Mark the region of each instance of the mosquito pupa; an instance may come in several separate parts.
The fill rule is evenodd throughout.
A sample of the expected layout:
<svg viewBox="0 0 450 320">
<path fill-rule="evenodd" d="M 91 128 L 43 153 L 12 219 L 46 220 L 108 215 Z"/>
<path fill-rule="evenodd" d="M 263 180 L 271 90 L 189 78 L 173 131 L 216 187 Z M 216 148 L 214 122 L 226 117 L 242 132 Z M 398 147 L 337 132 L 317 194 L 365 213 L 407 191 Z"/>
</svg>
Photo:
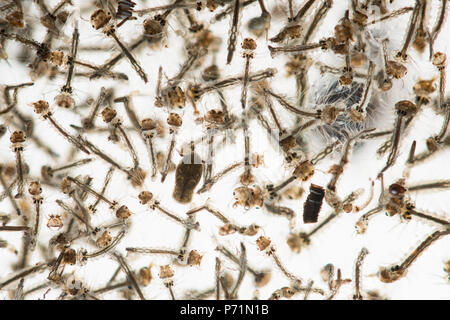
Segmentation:
<svg viewBox="0 0 450 320">
<path fill-rule="evenodd" d="M 319 213 L 321 209 L 322 202 L 325 195 L 325 190 L 320 186 L 313 184 L 311 184 L 310 188 L 310 192 L 304 204 L 303 215 L 303 223 L 313 223 L 317 222 Z"/>
<path fill-rule="evenodd" d="M 176 168 L 175 181 L 175 185 L 174 190 L 172 195 L 175 200 L 181 203 L 189 203 L 192 199 L 194 190 L 201 178 L 203 171 L 203 165 L 201 159 L 195 154 L 194 149 L 194 144 L 192 141 L 190 147 L 190 152 L 186 155 L 183 156 L 183 158 Z"/>
</svg>

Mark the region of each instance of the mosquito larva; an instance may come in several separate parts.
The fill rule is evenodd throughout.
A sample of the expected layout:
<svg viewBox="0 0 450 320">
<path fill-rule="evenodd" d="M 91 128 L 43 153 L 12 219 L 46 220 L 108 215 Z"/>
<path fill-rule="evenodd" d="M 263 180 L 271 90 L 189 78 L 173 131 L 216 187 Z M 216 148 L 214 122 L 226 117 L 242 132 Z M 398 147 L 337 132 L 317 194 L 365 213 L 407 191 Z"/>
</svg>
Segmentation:
<svg viewBox="0 0 450 320">
<path fill-rule="evenodd" d="M 390 167 L 394 164 L 397 157 L 398 149 L 399 144 L 403 125 L 403 118 L 409 116 L 407 117 L 412 117 L 417 113 L 418 109 L 416 105 L 410 101 L 406 100 L 402 100 L 396 103 L 395 108 L 397 112 L 397 116 L 393 134 L 391 140 L 391 149 L 385 167 L 380 171 L 379 176 Z"/>
<path fill-rule="evenodd" d="M 333 0 L 324 0 L 321 6 L 318 8 L 316 13 L 307 31 L 306 32 L 304 37 L 302 41 L 302 45 L 307 43 L 322 19 L 323 19 L 328 12 L 331 8 L 333 4 Z"/>
<path fill-rule="evenodd" d="M 73 93 L 72 92 L 71 82 L 72 82 L 75 64 L 73 62 L 76 58 L 79 42 L 79 35 L 78 26 L 76 22 L 75 25 L 72 37 L 72 43 L 70 55 L 68 58 L 69 70 L 68 69 L 66 84 L 61 88 L 61 92 L 69 94 Z"/>
<path fill-rule="evenodd" d="M 428 3 L 427 1 L 423 1 L 422 4 L 420 11 L 419 24 L 416 31 L 415 37 L 413 42 L 413 46 L 419 53 L 423 53 L 427 44 L 427 40 L 428 34 L 424 27 L 426 16 L 428 9 L 427 7 Z"/>
<path fill-rule="evenodd" d="M 32 103 L 35 113 L 40 114 L 42 114 L 44 120 L 48 120 L 57 130 L 59 132 L 71 143 L 76 147 L 87 154 L 91 154 L 90 153 L 83 145 L 80 141 L 79 139 L 75 138 L 64 130 L 56 121 L 52 116 L 52 112 L 49 109 L 49 105 L 47 101 L 43 100 L 39 100 L 39 101 Z"/>
<path fill-rule="evenodd" d="M 221 260 L 217 257 L 216 256 L 215 263 L 215 269 L 216 287 L 215 291 L 216 295 L 216 300 L 220 300 L 220 278 L 221 264 Z"/>
<path fill-rule="evenodd" d="M 15 131 L 10 135 L 10 140 L 12 144 L 12 150 L 14 151 L 16 158 L 16 169 L 18 178 L 17 189 L 17 193 L 14 198 L 22 198 L 24 191 L 23 192 L 24 186 L 24 180 L 23 159 L 22 161 L 24 147 L 23 143 L 25 142 L 26 138 L 25 134 L 21 131 Z"/>
<path fill-rule="evenodd" d="M 138 10 L 134 10 L 134 11 L 138 16 L 142 16 L 149 13 L 157 11 L 172 10 L 178 8 L 193 8 L 197 7 L 197 4 L 193 4 L 181 2 L 179 1 L 175 1 L 174 3 L 166 5 L 159 6 L 148 8 Z"/>
<path fill-rule="evenodd" d="M 268 211 L 274 214 L 284 216 L 289 220 L 292 220 L 295 216 L 295 212 L 291 209 L 287 207 L 274 205 L 274 204 L 265 203 L 265 206 Z"/>
<path fill-rule="evenodd" d="M 409 25 L 407 31 L 404 43 L 401 50 L 396 54 L 396 58 L 402 61 L 406 61 L 407 59 L 407 55 L 406 53 L 408 49 L 414 33 L 419 16 L 421 7 L 423 5 L 422 0 L 416 0 L 416 4 L 415 4 Z"/>
<path fill-rule="evenodd" d="M 40 207 L 43 201 L 43 199 L 41 195 L 42 191 L 41 184 L 37 181 L 32 181 L 29 185 L 29 187 L 28 191 L 32 197 L 35 205 L 35 213 L 36 211 L 35 219 L 35 223 L 33 229 L 31 233 L 31 239 L 30 243 L 31 247 L 31 250 L 34 250 L 37 241 L 39 229 L 40 221 Z"/>
<path fill-rule="evenodd" d="M 76 210 L 72 208 L 62 201 L 58 199 L 57 198 L 56 202 L 59 206 L 78 220 L 82 222 L 86 227 L 86 230 L 90 233 L 91 233 L 93 228 L 90 225 L 89 220 L 88 222 L 84 216 L 80 216 Z M 59 222 L 54 222 L 57 223 Z"/>
<path fill-rule="evenodd" d="M 35 264 L 35 265 L 24 270 L 18 274 L 10 278 L 2 283 L 0 283 L 0 289 L 2 289 L 6 286 L 13 282 L 23 278 L 46 269 L 50 264 L 55 262 L 56 261 L 52 261 L 48 262 L 42 262 Z"/>
<path fill-rule="evenodd" d="M 266 89 L 263 89 L 264 94 L 268 94 L 274 97 L 280 104 L 281 105 L 288 110 L 296 114 L 298 114 L 302 116 L 316 118 L 316 119 L 320 119 L 321 115 L 320 111 L 316 112 L 312 112 L 301 110 L 292 105 L 281 96 L 275 93 L 270 90 L 265 88 Z"/>
<path fill-rule="evenodd" d="M 248 265 L 247 266 L 247 271 L 250 273 L 254 276 L 254 280 L 257 287 L 262 287 L 266 285 L 270 280 L 271 278 L 271 274 L 269 270 L 259 271 L 257 271 Z M 221 245 L 216 246 L 216 250 L 220 252 L 236 264 L 239 265 L 239 258 L 234 255 L 230 250 Z"/>
<path fill-rule="evenodd" d="M 182 124 L 182 118 L 176 113 L 169 113 L 167 120 L 168 125 L 169 123 L 171 135 L 171 139 L 169 147 L 167 154 L 166 161 L 163 172 L 161 174 L 161 182 L 163 183 L 169 171 L 172 155 L 173 150 L 175 146 L 176 141 L 176 137 L 178 130 L 179 126 L 180 128 Z"/>
<path fill-rule="evenodd" d="M 214 184 L 218 182 L 220 179 L 233 170 L 243 165 L 245 163 L 243 162 L 238 162 L 229 166 L 220 172 L 215 175 L 205 183 L 205 185 L 196 192 L 200 194 L 210 190 Z"/>
<path fill-rule="evenodd" d="M 436 231 L 427 237 L 400 265 L 395 265 L 391 267 L 380 267 L 378 274 L 380 281 L 387 283 L 391 283 L 396 281 L 406 276 L 408 269 L 411 265 L 418 257 L 418 256 L 432 244 L 441 238 L 450 234 L 450 229 L 446 228 L 448 229 L 441 231 Z"/>
<path fill-rule="evenodd" d="M 328 48 L 326 43 L 321 41 L 321 42 L 307 44 L 288 46 L 278 47 L 274 47 L 269 45 L 268 48 L 272 56 L 276 54 L 278 52 L 286 52 L 299 53 L 301 52 L 319 48 L 323 49 L 327 49 Z"/>
<path fill-rule="evenodd" d="M 251 170 L 250 161 L 250 137 L 249 135 L 247 122 L 245 113 L 244 113 L 242 118 L 242 122 L 244 137 L 244 172 L 240 177 L 240 182 L 244 185 L 248 185 L 254 182 L 254 178 Z"/>
<path fill-rule="evenodd" d="M 343 149 L 342 155 L 339 164 L 335 165 L 332 166 L 330 170 L 333 176 L 327 186 L 327 189 L 332 191 L 335 192 L 336 190 L 336 185 L 338 181 L 344 170 L 345 165 L 349 162 L 348 155 L 349 157 L 349 153 L 351 146 L 351 144 L 358 139 L 364 134 L 368 132 L 375 130 L 373 129 L 368 129 L 370 130 L 365 130 L 357 134 L 356 136 L 352 137 L 348 137 Z"/>
<path fill-rule="evenodd" d="M 439 111 L 442 111 L 444 114 L 444 121 L 440 131 L 435 139 L 438 143 L 442 143 L 442 139 L 445 137 L 448 127 L 450 120 L 450 101 L 444 102 L 446 74 L 445 72 L 446 66 L 446 53 L 437 52 L 432 55 L 432 62 L 434 66 L 438 69 L 440 75 L 439 78 L 440 79 L 439 84 Z"/>
<path fill-rule="evenodd" d="M 115 31 L 114 27 L 108 24 L 111 18 L 110 14 L 101 9 L 96 10 L 91 16 L 91 23 L 93 28 L 97 30 L 100 29 L 108 36 L 110 36 L 114 39 L 137 73 L 146 84 L 148 82 L 148 78 L 145 72 L 130 52 L 125 46 L 119 39 Z"/>
<path fill-rule="evenodd" d="M 386 15 L 384 15 L 379 18 L 366 23 L 364 26 L 365 27 L 369 26 L 370 25 L 375 24 L 379 22 L 400 16 L 413 10 L 415 9 L 412 7 L 403 7 L 390 13 Z"/>
<path fill-rule="evenodd" d="M 373 75 L 374 70 L 375 66 L 373 62 L 371 60 L 369 63 L 369 68 L 366 80 L 366 82 L 362 101 L 361 102 L 356 108 L 357 111 L 362 113 L 364 112 L 364 108 L 366 104 L 368 96 L 371 86 Z"/>
<path fill-rule="evenodd" d="M 54 168 L 53 168 L 49 166 L 42 166 L 41 169 L 41 175 L 44 180 L 50 180 L 53 176 L 55 172 L 57 172 L 72 168 L 81 166 L 89 163 L 94 159 L 90 158 L 86 158 L 66 165 Z"/>
<path fill-rule="evenodd" d="M 247 100 L 247 92 L 249 73 L 250 60 L 255 57 L 253 52 L 256 48 L 256 43 L 253 39 L 249 38 L 245 38 L 242 43 L 242 47 L 244 50 L 243 57 L 246 59 L 242 89 L 241 98 L 241 103 L 242 109 L 245 109 Z"/>
<path fill-rule="evenodd" d="M 16 198 L 12 195 L 11 188 L 8 187 L 4 178 L 4 177 L 3 173 L 4 169 L 2 165 L 0 165 L 0 183 L 2 184 L 4 191 L 5 189 L 6 194 L 10 200 L 10 201 L 12 205 L 15 210 L 16 214 L 20 217 L 21 217 L 24 222 L 27 223 L 28 220 L 26 216 L 23 215 L 17 203 Z"/>
<path fill-rule="evenodd" d="M 155 200 L 152 193 L 148 191 L 142 191 L 138 196 L 138 198 L 141 204 L 144 205 L 148 204 L 149 207 L 153 210 L 156 208 L 171 219 L 184 226 L 188 229 L 194 229 L 199 230 L 199 226 L 198 222 L 194 222 L 189 219 L 189 218 L 185 220 L 177 216 L 170 212 L 166 209 L 161 206 L 160 205 L 159 201 Z M 191 212 L 188 212 L 187 215 L 189 216 Z"/>
<path fill-rule="evenodd" d="M 237 76 L 218 81 L 216 81 L 203 87 L 198 86 L 194 85 L 188 90 L 188 94 L 192 96 L 195 101 L 201 98 L 201 96 L 208 92 L 213 91 L 238 84 L 242 82 L 244 76 Z M 268 68 L 268 69 L 260 71 L 250 74 L 248 79 L 249 83 L 254 82 L 258 82 L 264 79 L 272 77 L 277 73 L 277 70 L 273 68 Z"/>
<path fill-rule="evenodd" d="M 408 190 L 409 192 L 414 191 L 418 191 L 432 189 L 445 189 L 450 188 L 450 180 L 441 180 L 443 181 L 423 182 L 419 184 L 408 186 Z"/>
<path fill-rule="evenodd" d="M 5 100 L 6 108 L 2 110 L 0 110 L 0 115 L 5 114 L 12 110 L 12 109 L 16 107 L 17 103 L 17 98 L 18 90 L 25 87 L 33 86 L 35 82 L 28 82 L 24 83 L 15 85 L 6 85 L 4 88 L 3 92 L 3 96 Z M 10 90 L 13 90 L 13 99 L 11 102 L 11 97 L 9 93 Z"/>
<path fill-rule="evenodd" d="M 295 21 L 300 21 L 305 15 L 310 8 L 314 3 L 317 0 L 308 0 L 303 6 L 297 13 L 293 19 Z"/>
<path fill-rule="evenodd" d="M 175 298 L 173 290 L 173 281 L 172 279 L 174 275 L 174 271 L 172 269 L 170 265 L 163 265 L 165 266 L 160 266 L 160 271 L 159 276 L 164 282 L 165 287 L 168 288 L 172 300 L 175 300 Z"/>
<path fill-rule="evenodd" d="M 366 248 L 362 248 L 357 258 L 355 266 L 355 293 L 353 297 L 354 300 L 362 300 L 363 298 L 361 292 L 361 267 L 364 260 L 366 256 L 369 252 Z"/>
<path fill-rule="evenodd" d="M 125 234 L 125 230 L 121 230 L 118 234 L 110 243 L 99 250 L 91 253 L 89 253 L 84 249 L 80 249 L 79 253 L 78 254 L 78 258 L 81 263 L 85 263 L 88 259 L 94 258 L 102 255 L 112 250 L 121 240 Z"/>
<path fill-rule="evenodd" d="M 447 1 L 446 0 L 442 0 L 442 2 L 438 18 L 430 34 L 429 33 L 429 38 L 430 56 L 429 54 L 430 59 L 431 59 L 434 53 L 433 49 L 434 47 L 434 43 L 440 32 L 444 23 L 445 18 L 446 14 Z"/>
<path fill-rule="evenodd" d="M 134 289 L 137 293 L 141 300 L 146 300 L 141 290 L 137 281 L 134 273 L 130 268 L 127 262 L 123 256 L 116 252 L 113 255 L 119 263 L 121 268 L 123 271 L 127 276 L 129 282 L 130 282 Z"/>
<path fill-rule="evenodd" d="M 237 293 L 247 270 L 247 264 L 246 249 L 245 245 L 241 242 L 241 253 L 239 261 L 239 269 L 240 269 L 239 273 L 238 278 L 236 281 L 235 285 L 230 293 L 231 299 L 233 299 L 237 298 Z"/>
<path fill-rule="evenodd" d="M 95 121 L 98 111 L 100 107 L 104 103 L 106 96 L 106 90 L 103 86 L 100 91 L 99 95 L 95 103 L 94 107 L 91 111 L 88 117 L 82 120 L 82 122 L 83 128 L 88 129 L 92 129 L 95 125 Z"/>
<path fill-rule="evenodd" d="M 272 257 L 274 261 L 277 266 L 282 272 L 287 279 L 293 282 L 293 284 L 299 285 L 303 282 L 300 279 L 291 273 L 284 267 L 276 253 L 275 247 L 271 244 L 271 240 L 266 237 L 262 236 L 261 236 L 256 240 L 256 244 L 257 246 L 259 251 L 264 251 L 267 255 Z"/>
<path fill-rule="evenodd" d="M 26 232 L 30 230 L 30 227 L 26 226 L 0 226 L 0 231 L 15 232 L 19 232 L 24 231 Z"/>
<path fill-rule="evenodd" d="M 277 192 L 285 187 L 297 179 L 304 182 L 309 180 L 314 174 L 315 172 L 314 165 L 308 160 L 306 160 L 297 165 L 291 177 L 286 180 L 278 185 L 279 186 L 268 185 L 267 188 L 273 197 Z"/>
<path fill-rule="evenodd" d="M 327 300 L 331 300 L 335 297 L 338 292 L 340 288 L 343 283 L 341 269 L 338 268 L 337 273 L 337 279 L 333 287 L 332 286 L 331 294 L 325 299 Z"/>
<path fill-rule="evenodd" d="M 87 192 L 91 194 L 98 199 L 100 199 L 109 205 L 111 209 L 115 209 L 116 208 L 118 204 L 116 201 L 112 201 L 108 199 L 104 196 L 100 194 L 96 191 L 91 188 L 87 185 L 79 181 L 78 179 L 67 176 L 63 181 L 62 187 L 63 185 L 63 191 L 68 189 L 67 187 L 71 188 L 70 187 L 70 182 L 71 182 L 75 183 L 78 187 Z"/>
<path fill-rule="evenodd" d="M 120 119 L 116 119 L 112 124 L 115 128 L 117 128 L 125 141 L 133 162 L 133 169 L 135 170 L 139 168 L 139 162 L 136 151 L 132 145 L 130 140 L 123 127 Z M 107 107 L 102 111 L 102 117 L 104 122 L 107 123 L 111 123 L 116 117 L 117 113 L 114 109 Z"/>
<path fill-rule="evenodd" d="M 430 221 L 437 223 L 444 226 L 450 227 L 450 221 L 441 219 L 415 210 L 414 206 L 410 205 L 407 205 L 406 208 L 406 214 L 405 212 L 406 217 L 414 216 L 417 217 Z"/>
<path fill-rule="evenodd" d="M 227 51 L 228 49 L 227 59 L 226 63 L 229 64 L 231 63 L 236 46 L 237 37 L 239 20 L 240 10 L 240 5 L 241 7 L 240 1 L 242 0 L 235 0 L 234 3 L 233 15 L 232 20 L 232 24 L 229 32 L 228 47 Z"/>
<path fill-rule="evenodd" d="M 150 161 L 152 168 L 152 178 L 156 176 L 157 172 L 157 166 L 155 157 L 155 153 L 154 149 L 153 144 L 154 131 L 156 131 L 156 123 L 153 119 L 147 118 L 142 120 L 141 125 L 141 133 L 144 138 L 149 156 L 150 157 Z"/>
<path fill-rule="evenodd" d="M 120 72 L 114 72 L 106 69 L 102 69 L 102 67 L 78 60 L 73 60 L 73 64 L 75 64 L 83 66 L 88 68 L 94 70 L 95 77 L 92 73 L 86 72 L 77 72 L 73 75 L 77 76 L 91 78 L 99 77 L 115 79 L 116 80 L 123 80 L 127 81 L 129 77 L 125 74 Z"/>
</svg>

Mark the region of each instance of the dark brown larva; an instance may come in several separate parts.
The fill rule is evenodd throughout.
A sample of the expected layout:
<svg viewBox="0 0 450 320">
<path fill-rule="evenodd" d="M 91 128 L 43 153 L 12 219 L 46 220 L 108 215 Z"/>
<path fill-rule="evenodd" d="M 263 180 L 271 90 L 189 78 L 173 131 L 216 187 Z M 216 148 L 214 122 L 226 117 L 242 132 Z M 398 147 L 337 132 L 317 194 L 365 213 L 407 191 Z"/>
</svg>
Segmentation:
<svg viewBox="0 0 450 320">
<path fill-rule="evenodd" d="M 182 160 L 178 165 L 176 169 L 175 184 L 173 194 L 173 198 L 177 201 L 181 203 L 187 203 L 191 202 L 193 195 L 194 190 L 200 180 L 202 176 L 203 169 L 203 165 L 199 157 L 195 154 L 189 154 L 184 156 Z"/>
<path fill-rule="evenodd" d="M 320 186 L 313 184 L 311 184 L 310 188 L 310 192 L 304 204 L 303 219 L 304 223 L 313 223 L 317 222 L 319 213 L 321 209 L 322 203 L 325 193 L 324 189 Z"/>
</svg>

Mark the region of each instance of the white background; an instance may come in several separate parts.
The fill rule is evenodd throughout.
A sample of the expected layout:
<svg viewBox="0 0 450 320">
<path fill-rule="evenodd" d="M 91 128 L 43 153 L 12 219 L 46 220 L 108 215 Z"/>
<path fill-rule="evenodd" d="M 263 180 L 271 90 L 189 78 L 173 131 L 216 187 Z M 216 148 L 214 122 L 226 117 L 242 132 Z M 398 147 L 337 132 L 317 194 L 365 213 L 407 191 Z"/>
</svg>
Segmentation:
<svg viewBox="0 0 450 320">
<path fill-rule="evenodd" d="M 399 263 L 423 240 L 436 229 L 436 225 L 416 220 L 402 223 L 398 217 L 388 217 L 381 213 L 371 220 L 366 235 L 356 235 L 354 224 L 363 213 L 343 213 L 313 237 L 311 245 L 297 254 L 292 252 L 286 243 L 290 226 L 285 218 L 274 216 L 263 209 L 233 207 L 233 189 L 239 186 L 239 169 L 212 188 L 210 193 L 194 196 L 193 202 L 187 205 L 177 204 L 172 197 L 175 173 L 170 173 L 164 184 L 147 178 L 142 189 L 151 191 L 166 208 L 182 217 L 191 208 L 204 204 L 206 200 L 239 225 L 259 224 L 263 230 L 258 234 L 270 237 L 287 269 L 307 283 L 311 279 L 316 287 L 327 289 L 318 272 L 329 262 L 342 269 L 343 277 L 353 279 L 355 259 L 363 246 L 370 251 L 364 262 L 362 285 L 364 291 L 377 290 L 382 296 L 392 299 L 450 299 L 447 276 L 443 270 L 444 264 L 450 257 L 450 238 L 444 238 L 432 245 L 410 268 L 406 277 L 392 284 L 381 283 L 375 275 L 379 267 Z M 152 117 L 165 121 L 168 110 L 154 108 L 155 91 L 158 69 L 161 64 L 169 78 L 176 74 L 185 58 L 184 36 L 188 36 L 173 14 L 166 33 L 165 46 L 158 50 L 144 48 L 135 54 L 151 80 L 145 85 L 125 58 L 113 69 L 129 75 L 129 82 L 92 81 L 76 77 L 73 82 L 75 103 L 80 105 L 89 97 L 96 98 L 102 86 L 115 88 L 116 98 L 134 92 L 133 103 L 139 118 Z M 266 300 L 274 290 L 289 284 L 270 258 L 256 249 L 256 237 L 243 237 L 239 235 L 218 236 L 219 221 L 204 211 L 196 215 L 202 230 L 193 234 L 190 246 L 204 255 L 200 267 L 175 267 L 174 290 L 176 297 L 184 297 L 189 290 L 202 290 L 214 287 L 215 256 L 222 259 L 222 269 L 237 277 L 239 268 L 213 249 L 220 243 L 239 255 L 240 241 L 246 245 L 249 265 L 258 270 L 268 268 L 272 270 L 272 280 L 264 287 L 259 289 L 259 297 Z M 124 175 L 116 170 L 106 195 L 132 210 L 131 227 L 116 249 L 126 256 L 125 247 L 179 248 L 184 230 L 157 211 L 151 211 L 138 202 L 137 196 L 141 190 L 133 188 Z M 41 165 L 59 166 L 67 157 L 69 145 L 49 124 L 33 113 L 30 103 L 42 99 L 49 101 L 58 122 L 66 129 L 71 124 L 80 125 L 80 116 L 55 106 L 53 100 L 65 82 L 65 76 L 58 76 L 53 80 L 39 79 L 34 86 L 20 91 L 18 109 L 35 119 L 35 132 L 62 155 L 58 164 L 28 141 L 23 158 L 29 164 L 32 176 L 39 177 Z M 372 125 L 379 130 L 392 128 L 393 122 L 393 104 L 400 99 L 413 99 L 412 85 L 420 78 L 438 77 L 436 70 L 428 60 L 428 47 L 422 56 L 413 49 L 409 49 L 408 74 L 404 79 L 394 81 L 394 86 L 388 95 L 381 96 L 377 114 Z M 387 158 L 377 159 L 375 151 L 386 140 L 382 138 L 368 142 L 351 154 L 350 162 L 338 183 L 338 195 L 342 197 L 359 188 L 367 189 L 357 204 L 367 199 L 370 182 L 384 165 Z M 411 141 L 417 140 L 417 153 L 425 150 L 425 139 L 439 131 L 443 118 L 435 114 L 431 108 L 424 107 L 403 139 L 397 164 L 385 173 L 386 186 L 401 177 Z M 254 170 L 257 182 L 262 187 L 268 183 L 278 183 L 289 177 L 292 171 L 270 144 L 265 133 L 256 120 L 251 120 L 252 152 L 263 153 L 265 166 Z M 267 43 L 263 36 L 257 40 L 258 46 L 251 64 L 252 72 L 272 67 L 279 69 L 276 77 L 269 81 L 274 91 L 295 100 L 295 79 L 286 77 L 284 66 L 286 59 L 282 54 L 272 59 L 267 48 Z M 72 273 L 88 288 L 94 290 L 103 286 L 117 267 L 116 261 L 107 255 L 80 266 L 66 267 L 66 273 Z M 80 27 L 80 45 L 99 44 L 115 48 L 114 42 L 90 27 L 89 19 L 92 9 L 84 10 L 85 1 L 73 1 L 75 10 L 63 31 L 69 46 L 75 19 Z M 170 257 L 133 254 L 126 258 L 134 270 L 152 264 L 153 281 L 142 290 L 147 299 L 170 299 L 169 293 L 158 276 L 159 266 L 172 262 Z M 450 178 L 449 151 L 448 148 L 429 161 L 412 169 L 407 183 L 411 185 L 423 181 Z M 224 77 L 243 73 L 244 63 L 239 46 L 230 65 L 225 65 L 229 17 L 209 27 L 213 34 L 224 37 L 216 59 Z M 21 47 L 9 41 L 6 51 L 11 58 L 0 61 L 0 84 L 14 84 L 30 81 L 27 68 L 15 58 Z M 418 209 L 449 219 L 449 191 L 410 193 Z M 44 187 L 41 224 L 39 240 L 44 246 L 57 231 L 46 228 L 47 218 L 50 214 L 63 214 L 55 199 L 70 201 L 63 193 Z M 397 50 L 401 47 L 410 13 L 375 27 L 374 33 L 390 37 L 389 50 Z M 214 173 L 243 158 L 243 144 L 242 131 L 236 131 L 237 141 L 217 153 Z M 204 128 L 194 123 L 192 107 L 187 103 L 183 114 L 183 125 L 178 136 L 176 150 L 180 151 L 183 144 L 205 132 Z M 120 163 L 131 167 L 131 160 L 123 144 L 112 145 L 105 135 L 88 134 L 88 138 Z M 334 26 L 347 8 L 343 1 L 336 1 L 311 41 L 332 36 Z M 94 189 L 100 190 L 108 167 L 101 159 L 70 172 L 71 176 L 91 175 Z M 287 1 L 265 1 L 273 16 L 269 37 L 273 37 L 284 24 Z M 325 186 L 329 180 L 328 169 L 341 158 L 337 152 L 332 157 L 320 163 L 312 180 L 302 185 L 308 192 L 310 182 Z M 313 66 L 309 72 L 310 98 L 318 94 L 336 78 L 321 75 Z M 7 249 L 0 249 L 0 282 L 12 275 L 11 265 L 17 262 L 19 255 Z M 127 23 L 117 33 L 124 43 L 131 43 L 141 32 L 143 18 Z M 280 202 L 297 212 L 295 232 L 311 230 L 315 225 L 304 225 L 301 216 L 306 194 L 301 200 Z M 261 12 L 256 2 L 244 9 L 238 41 L 251 36 L 246 27 L 248 20 Z M 43 40 L 45 31 L 39 24 L 39 12 L 33 2 L 27 10 L 27 22 L 36 24 L 33 36 L 37 41 Z M 78 60 L 100 64 L 118 49 L 101 52 L 78 51 Z M 224 91 L 231 112 L 240 115 L 240 85 Z M 0 163 L 15 162 L 9 139 L 11 129 L 0 140 Z M 93 226 L 115 221 L 114 213 L 101 203 L 92 219 Z M 329 65 L 343 67 L 344 59 L 318 50 L 311 53 L 311 57 Z M 135 132 L 131 137 L 144 170 L 150 167 L 145 147 Z M 207 94 L 197 104 L 201 114 L 220 105 L 215 94 Z M 255 290 L 252 278 L 246 275 L 239 293 L 239 299 L 252 299 Z M 311 156 L 323 148 L 326 143 L 311 131 L 307 136 Z M 294 117 L 274 101 L 274 105 L 283 125 L 289 129 L 294 125 Z M 448 53 L 448 20 L 435 44 L 436 50 Z M 20 251 L 22 232 L 1 233 L 0 237 Z M 25 280 L 25 291 L 45 281 L 48 271 Z M 355 288 L 353 283 L 343 286 L 336 298 L 351 299 Z M 432 8 L 429 14 L 430 28 L 434 23 L 441 1 L 431 1 Z M 137 1 L 136 9 L 165 4 L 161 1 Z M 168 134 L 165 139 L 156 139 L 156 149 L 166 152 L 169 142 Z M 122 104 L 116 104 L 115 108 L 126 126 L 130 125 Z M 8 199 L 0 202 L 0 213 L 13 212 Z M 206 24 L 214 14 L 203 10 L 197 17 Z M 319 222 L 333 211 L 324 201 Z M 14 289 L 17 282 L 0 291 L 0 298 L 9 299 L 8 289 Z M 31 265 L 43 260 L 37 249 L 30 258 Z M 380 188 L 376 181 L 374 199 L 367 208 L 376 206 Z M 90 252 L 96 248 L 82 242 L 73 244 L 74 249 L 84 247 Z M 58 298 L 59 290 L 52 288 L 44 298 L 51 299 Z M 403 5 L 414 5 L 413 1 L 396 2 L 388 8 L 392 10 Z M 199 71 L 187 74 L 189 81 L 201 81 Z M 45 289 L 27 296 L 27 299 L 42 299 Z M 117 292 L 100 296 L 105 299 L 122 298 Z M 211 56 L 207 56 L 202 68 L 211 64 Z M 302 1 L 294 1 L 295 11 L 301 7 Z M 175 151 L 174 162 L 178 163 L 181 158 Z M 310 299 L 321 299 L 321 295 L 311 294 Z M 15 219 L 9 225 L 19 225 L 21 221 Z M 97 126 L 105 125 L 98 116 Z M 315 107 L 313 98 L 307 107 Z M 86 157 L 79 153 L 77 160 Z M 90 109 L 83 109 L 85 117 Z"/>
</svg>

